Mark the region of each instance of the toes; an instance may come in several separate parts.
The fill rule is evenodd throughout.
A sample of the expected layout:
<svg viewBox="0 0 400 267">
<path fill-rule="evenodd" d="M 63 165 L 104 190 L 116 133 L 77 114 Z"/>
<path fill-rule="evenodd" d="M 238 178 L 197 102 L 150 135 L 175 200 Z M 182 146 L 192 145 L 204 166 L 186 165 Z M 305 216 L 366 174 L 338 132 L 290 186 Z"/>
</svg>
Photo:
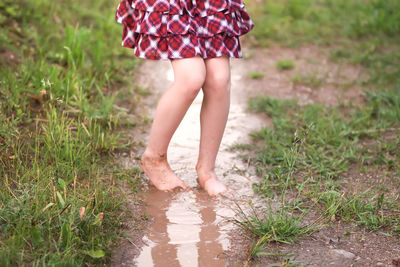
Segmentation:
<svg viewBox="0 0 400 267">
<path fill-rule="evenodd" d="M 185 191 L 189 191 L 191 188 L 182 181 L 181 182 L 180 187 L 184 189 Z"/>
<path fill-rule="evenodd" d="M 214 182 L 212 183 L 208 183 L 210 184 L 206 185 L 204 189 L 206 190 L 208 194 L 212 197 L 216 196 L 224 192 L 226 192 L 227 188 L 223 184 L 219 182 L 215 183 Z"/>
</svg>

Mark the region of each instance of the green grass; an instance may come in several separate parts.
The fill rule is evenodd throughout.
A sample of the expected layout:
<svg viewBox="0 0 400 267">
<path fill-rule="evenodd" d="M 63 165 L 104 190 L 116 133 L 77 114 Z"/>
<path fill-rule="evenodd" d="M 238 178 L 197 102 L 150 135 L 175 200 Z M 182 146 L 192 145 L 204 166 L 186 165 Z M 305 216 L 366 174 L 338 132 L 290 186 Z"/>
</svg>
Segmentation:
<svg viewBox="0 0 400 267">
<path fill-rule="evenodd" d="M 384 140 L 385 129 L 393 129 L 396 133 L 400 132 L 399 115 L 399 96 L 396 90 L 368 93 L 366 105 L 346 113 L 339 107 L 326 107 L 316 104 L 311 104 L 303 107 L 299 106 L 292 100 L 278 100 L 267 97 L 253 99 L 250 103 L 250 109 L 266 113 L 273 119 L 273 128 L 266 127 L 253 134 L 256 144 L 251 149 L 257 153 L 253 163 L 263 180 L 255 186 L 255 191 L 268 196 L 278 193 L 285 194 L 286 190 L 297 190 L 304 187 L 304 180 L 310 186 L 315 182 L 317 187 L 311 198 L 318 196 L 318 202 L 324 203 L 328 216 L 339 215 L 347 220 L 354 220 L 362 224 L 369 225 L 371 229 L 376 229 L 380 226 L 386 226 L 394 220 L 388 212 L 388 218 L 382 219 L 375 217 L 378 221 L 369 223 L 364 221 L 369 220 L 364 216 L 355 216 L 362 213 L 376 214 L 378 210 L 374 206 L 369 207 L 356 196 L 348 198 L 340 195 L 336 190 L 332 191 L 329 187 L 334 185 L 334 181 L 341 178 L 349 169 L 360 164 L 365 166 L 380 165 L 387 170 L 399 173 L 400 167 L 400 154 L 398 150 L 399 139 Z M 385 145 L 376 147 L 374 143 L 367 147 L 361 140 L 382 139 Z M 388 211 L 390 210 L 389 203 L 384 202 Z"/>
<path fill-rule="evenodd" d="M 272 119 L 273 125 L 252 133 L 253 143 L 238 145 L 234 148 L 250 152 L 243 155 L 246 161 L 255 167 L 261 181 L 253 185 L 255 192 L 273 201 L 278 201 L 279 208 L 269 208 L 264 212 L 246 214 L 241 210 L 237 222 L 244 229 L 254 235 L 253 244 L 249 251 L 249 258 L 254 259 L 264 256 L 272 256 L 265 245 L 270 242 L 292 243 L 331 222 L 341 221 L 355 224 L 370 231 L 381 230 L 389 236 L 399 235 L 400 196 L 397 190 L 389 185 L 371 186 L 364 192 L 357 191 L 349 193 L 344 185 L 348 183 L 353 186 L 349 170 L 355 169 L 362 173 L 364 169 L 378 168 L 382 172 L 386 172 L 393 177 L 393 181 L 400 181 L 400 155 L 399 151 L 400 117 L 399 94 L 397 89 L 383 91 L 368 91 L 365 95 L 365 105 L 357 107 L 342 105 L 334 107 L 327 107 L 317 104 L 299 106 L 295 100 L 278 100 L 266 96 L 251 99 L 248 106 L 251 110 L 265 113 Z M 318 216 L 311 217 L 312 223 L 307 227 L 302 226 L 303 220 L 310 212 Z M 387 138 L 390 133 L 395 134 L 396 138 Z M 389 195 L 389 191 L 396 191 L 395 195 Z"/>
<path fill-rule="evenodd" d="M 269 1 L 264 0 L 260 3 L 255 1 L 249 1 L 248 7 L 256 26 L 250 34 L 254 36 L 258 45 L 269 46 L 277 42 L 283 46 L 294 47 L 302 45 L 314 44 L 331 50 L 331 61 L 343 61 L 362 65 L 370 77 L 369 82 L 386 88 L 400 83 L 400 48 L 398 44 L 400 40 L 400 2 L 396 0 L 374 0 L 370 1 L 358 0 L 339 0 L 335 1 L 327 0 L 291 0 Z"/>
<path fill-rule="evenodd" d="M 364 226 L 373 231 L 377 230 L 380 228 L 394 226 L 396 229 L 396 217 L 390 212 L 396 209 L 395 202 L 385 201 L 383 193 L 377 196 L 370 197 L 360 194 L 348 197 L 343 195 L 344 194 L 334 190 L 326 191 L 320 193 L 316 201 L 323 204 L 322 212 L 332 220 L 335 220 L 336 216 L 347 222 L 355 221 L 359 226 Z"/>
<path fill-rule="evenodd" d="M 241 228 L 249 232 L 255 237 L 252 242 L 252 244 L 248 252 L 248 258 L 244 266 L 249 266 L 250 261 L 263 256 L 287 256 L 285 255 L 276 255 L 266 251 L 265 245 L 270 242 L 284 243 L 288 244 L 296 242 L 299 238 L 310 234 L 315 229 L 315 225 L 302 226 L 302 220 L 305 213 L 300 216 L 299 215 L 295 215 L 286 208 L 288 207 L 280 207 L 280 211 L 273 211 L 269 205 L 264 212 L 256 211 L 254 207 L 250 205 L 252 210 L 251 214 L 247 214 L 239 205 L 237 213 L 238 217 L 234 219 L 234 222 Z"/>
<path fill-rule="evenodd" d="M 280 60 L 278 61 L 277 61 L 276 65 L 277 69 L 282 70 L 289 70 L 294 68 L 294 66 L 295 66 L 293 61 L 291 60 Z"/>
<path fill-rule="evenodd" d="M 309 87 L 313 89 L 316 89 L 322 86 L 324 82 L 325 78 L 326 77 L 320 77 L 320 74 L 316 73 L 318 72 L 315 72 L 311 73 L 295 73 L 293 77 L 291 79 L 294 85 L 303 85 Z"/>
<path fill-rule="evenodd" d="M 249 78 L 254 79 L 262 79 L 264 77 L 264 73 L 256 72 L 252 72 L 248 73 Z"/>
<path fill-rule="evenodd" d="M 263 215 L 259 215 L 253 209 L 253 214 L 249 216 L 245 214 L 242 210 L 238 213 L 243 217 L 237 221 L 242 228 L 252 233 L 256 236 L 260 237 L 263 243 L 268 242 L 291 243 L 295 242 L 297 238 L 306 234 L 311 231 L 312 227 L 305 227 L 300 225 L 301 217 L 297 217 L 289 213 L 286 209 L 282 208 L 279 212 L 272 212 L 270 206 Z"/>
<path fill-rule="evenodd" d="M 288 213 L 299 211 L 305 213 L 310 210 L 316 211 L 328 221 L 342 220 L 355 223 L 372 231 L 384 229 L 392 234 L 399 234 L 399 224 L 400 196 L 393 186 L 398 185 L 400 173 L 400 92 L 400 2 L 377 0 L 370 1 L 354 0 L 349 1 L 305 0 L 283 0 L 275 1 L 250 2 L 248 6 L 256 25 L 252 34 L 257 41 L 256 45 L 269 46 L 274 42 L 283 46 L 292 47 L 311 44 L 316 47 L 330 50 L 330 60 L 339 64 L 353 64 L 359 66 L 368 79 L 357 85 L 363 87 L 364 101 L 356 105 L 352 103 L 329 107 L 318 104 L 298 105 L 296 100 L 281 100 L 263 96 L 250 99 L 249 110 L 266 114 L 272 119 L 273 127 L 264 127 L 256 132 L 252 133 L 253 143 L 237 145 L 236 149 L 250 152 L 243 155 L 256 169 L 262 180 L 254 186 L 254 191 L 266 197 L 279 197 L 282 206 L 288 208 Z M 363 192 L 346 192 L 345 181 L 351 184 L 350 170 L 354 173 L 363 173 L 374 169 L 393 177 L 393 185 L 380 185 Z M 325 78 L 313 73 L 309 74 L 297 73 L 292 79 L 293 84 L 300 84 L 317 89 L 325 84 Z M 243 219 L 242 223 L 252 226 L 248 230 L 253 233 L 259 228 L 257 223 L 250 224 L 251 220 Z M 277 62 L 277 69 L 285 69 L 288 64 L 284 62 Z M 281 218 L 277 221 L 285 222 L 285 218 Z M 258 245 L 254 251 L 260 253 Z"/>
<path fill-rule="evenodd" d="M 334 2 L 327 0 L 282 0 L 280 1 L 264 1 L 261 3 L 249 2 L 249 8 L 252 12 L 256 26 L 254 30 L 255 37 L 262 43 L 269 39 L 277 40 L 285 44 L 293 45 L 303 43 L 314 42 L 318 44 L 329 44 L 335 41 L 338 36 L 344 36 L 348 38 L 360 38 L 378 36 L 396 37 L 400 31 L 400 3 L 395 0 L 375 0 L 366 2 L 361 0 L 354 0 L 348 1 L 342 0 L 338 0 Z"/>
<path fill-rule="evenodd" d="M 77 266 L 84 264 L 99 265 L 109 262 L 112 248 L 120 235 L 121 222 L 127 215 L 123 209 L 124 197 L 116 185 L 127 176 L 127 171 L 119 169 L 112 155 L 112 151 L 128 149 L 132 146 L 123 130 L 134 123 L 127 120 L 127 113 L 135 108 L 134 92 L 126 86 L 130 81 L 123 76 L 138 64 L 120 45 L 121 27 L 114 22 L 114 14 L 117 2 L 100 1 L 88 3 L 57 1 L 7 1 L 0 3 L 0 22 L 5 26 L 0 29 L 0 162 L 0 176 L 3 186 L 0 195 L 0 266 L 38 265 Z M 130 183 L 132 190 L 138 190 L 137 175 L 133 175 Z M 119 100 L 132 98 L 123 108 L 118 106 Z M 85 214 L 79 214 L 84 208 Z"/>
</svg>

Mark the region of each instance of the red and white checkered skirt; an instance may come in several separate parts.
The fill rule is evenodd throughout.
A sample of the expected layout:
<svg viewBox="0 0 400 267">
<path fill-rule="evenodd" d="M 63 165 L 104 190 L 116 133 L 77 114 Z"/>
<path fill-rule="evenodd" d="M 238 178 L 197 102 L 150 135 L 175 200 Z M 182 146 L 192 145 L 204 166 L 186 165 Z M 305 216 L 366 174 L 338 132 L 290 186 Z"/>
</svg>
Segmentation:
<svg viewBox="0 0 400 267">
<path fill-rule="evenodd" d="M 116 21 L 124 25 L 122 41 L 123 46 L 134 49 L 134 53 L 137 57 L 157 60 L 194 57 L 198 55 L 204 58 L 211 58 L 225 56 L 238 58 L 242 57 L 239 40 L 239 36 L 251 31 L 254 25 L 244 6 L 243 0 L 121 0 L 116 12 Z"/>
</svg>

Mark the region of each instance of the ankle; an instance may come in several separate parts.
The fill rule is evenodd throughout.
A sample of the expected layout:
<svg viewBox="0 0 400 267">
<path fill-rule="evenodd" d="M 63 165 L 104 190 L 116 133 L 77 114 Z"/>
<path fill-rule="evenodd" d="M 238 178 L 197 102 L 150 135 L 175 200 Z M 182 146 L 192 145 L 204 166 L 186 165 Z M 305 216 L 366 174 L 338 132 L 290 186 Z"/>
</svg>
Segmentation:
<svg viewBox="0 0 400 267">
<path fill-rule="evenodd" d="M 214 167 L 210 167 L 199 164 L 197 164 L 196 167 L 196 172 L 199 174 L 209 174 L 214 173 Z"/>
<path fill-rule="evenodd" d="M 197 171 L 198 180 L 204 183 L 210 179 L 215 178 L 215 179 L 217 178 L 215 173 L 214 168 L 207 168 L 199 166 L 198 168 L 196 165 L 196 173 Z"/>
<path fill-rule="evenodd" d="M 167 161 L 167 153 L 160 153 L 154 152 L 148 149 L 147 148 L 143 154 L 142 153 L 141 161 L 158 161 L 160 162 Z"/>
</svg>

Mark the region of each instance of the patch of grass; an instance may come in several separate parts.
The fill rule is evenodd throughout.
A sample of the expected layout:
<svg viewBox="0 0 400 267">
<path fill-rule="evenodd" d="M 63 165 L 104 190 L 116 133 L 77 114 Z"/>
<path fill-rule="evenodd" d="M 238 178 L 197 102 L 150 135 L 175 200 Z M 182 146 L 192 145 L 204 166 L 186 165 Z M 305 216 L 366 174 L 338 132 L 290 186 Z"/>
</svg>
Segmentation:
<svg viewBox="0 0 400 267">
<path fill-rule="evenodd" d="M 115 22 L 113 16 L 117 2 L 98 1 L 91 3 L 52 1 L 5 0 L 0 5 L 0 22 L 5 26 L 0 29 L 0 170 L 3 188 L 0 193 L 0 266 L 47 265 L 101 265 L 109 263 L 112 247 L 118 239 L 121 229 L 121 222 L 127 215 L 123 207 L 124 197 L 116 185 L 123 177 L 112 170 L 116 164 L 111 152 L 117 150 L 129 149 L 132 144 L 123 133 L 123 128 L 131 123 L 127 121 L 127 112 L 135 108 L 137 99 L 130 102 L 129 109 L 117 106 L 123 96 L 133 94 L 125 87 L 126 80 L 123 74 L 138 64 L 119 44 L 122 29 Z M 132 182 L 132 190 L 138 190 L 139 185 Z"/>
<path fill-rule="evenodd" d="M 297 217 L 290 213 L 289 213 L 287 209 L 283 208 L 278 212 L 272 211 L 271 207 L 267 207 L 269 208 L 261 215 L 257 213 L 253 208 L 253 214 L 248 215 L 241 209 L 238 210 L 239 217 L 236 221 L 240 227 L 250 232 L 261 239 L 254 247 L 254 252 L 258 251 L 258 247 L 267 242 L 292 243 L 296 241 L 298 237 L 305 235 L 311 231 L 312 227 L 301 226 L 302 217 Z"/>
<path fill-rule="evenodd" d="M 283 257 L 288 255 L 279 255 L 265 251 L 265 246 L 269 243 L 274 242 L 290 244 L 297 241 L 298 238 L 305 236 L 311 233 L 316 228 L 313 224 L 305 226 L 302 225 L 302 221 L 304 214 L 301 216 L 296 216 L 292 213 L 284 206 L 281 207 L 279 211 L 273 211 L 269 205 L 265 212 L 257 212 L 252 205 L 250 202 L 251 211 L 249 215 L 238 205 L 237 216 L 233 221 L 240 227 L 253 235 L 254 238 L 248 252 L 247 260 L 243 266 L 250 266 L 250 262 L 264 256 L 276 256 Z M 291 258 L 287 259 L 287 264 L 291 263 Z"/>
<path fill-rule="evenodd" d="M 345 220 L 352 220 L 373 230 L 395 223 L 388 209 L 378 210 L 376 205 L 371 204 L 359 196 L 344 198 L 335 190 L 329 190 L 331 181 L 338 179 L 349 170 L 349 166 L 356 164 L 380 164 L 389 170 L 399 171 L 399 152 L 393 150 L 399 140 L 394 139 L 394 143 L 387 142 L 385 146 L 373 150 L 374 142 L 370 147 L 366 147 L 362 140 L 383 137 L 387 129 L 399 132 L 398 103 L 398 94 L 393 90 L 377 93 L 367 94 L 367 102 L 365 107 L 356 108 L 349 113 L 343 113 L 340 107 L 325 107 L 315 104 L 300 107 L 292 100 L 278 100 L 267 97 L 257 98 L 250 101 L 250 109 L 265 112 L 272 118 L 273 128 L 266 127 L 257 132 L 253 133 L 256 143 L 251 150 L 258 152 L 253 162 L 258 172 L 264 179 L 259 183 L 255 185 L 255 191 L 269 197 L 275 193 L 286 194 L 286 190 L 298 190 L 304 186 L 303 181 L 325 185 L 317 188 L 317 192 L 322 192 L 317 201 L 325 205 L 325 214 L 329 217 L 337 215 Z M 381 149 L 388 149 L 386 153 Z"/>
<path fill-rule="evenodd" d="M 279 60 L 276 64 L 277 69 L 282 70 L 289 70 L 294 68 L 294 62 L 291 60 Z"/>
<path fill-rule="evenodd" d="M 137 89 L 137 93 L 142 96 L 146 96 L 151 95 L 151 92 L 149 88 L 145 88 L 138 86 Z"/>
<path fill-rule="evenodd" d="M 319 105 L 308 105 L 303 109 L 292 102 L 284 101 L 280 104 L 274 104 L 282 108 L 271 108 L 274 112 L 266 114 L 272 116 L 274 127 L 273 129 L 265 128 L 253 134 L 253 137 L 264 142 L 258 151 L 260 151 L 256 160 L 264 166 L 277 166 L 273 170 L 269 170 L 268 174 L 273 177 L 279 179 L 284 179 L 287 173 L 295 170 L 300 171 L 305 171 L 310 174 L 319 175 L 327 179 L 334 177 L 346 169 L 348 162 L 355 159 L 352 152 L 354 149 L 354 143 L 352 139 L 344 140 L 342 136 L 347 127 L 339 113 Z M 260 106 L 260 103 L 281 103 L 277 100 L 270 100 L 266 97 L 252 100 L 257 103 L 249 106 Z"/>
<path fill-rule="evenodd" d="M 142 171 L 137 167 L 133 167 L 135 168 L 125 169 L 120 170 L 118 169 L 114 170 L 113 172 L 117 177 L 120 180 L 126 181 L 130 188 L 132 192 L 138 192 L 140 187 L 141 187 L 142 181 L 141 177 Z"/>
<path fill-rule="evenodd" d="M 397 222 L 395 228 L 395 233 L 398 234 L 396 235 L 400 237 L 400 218 L 398 215 Z"/>
<path fill-rule="evenodd" d="M 369 197 L 365 197 L 361 194 L 348 197 L 344 195 L 344 194 L 334 190 L 321 192 L 316 202 L 323 204 L 324 208 L 322 212 L 332 220 L 337 216 L 347 222 L 352 221 L 356 222 L 359 226 L 365 226 L 369 229 L 375 231 L 380 228 L 389 226 L 392 224 L 396 224 L 396 215 L 391 215 L 393 207 L 389 205 L 390 203 L 385 201 L 384 194 L 370 198 Z"/>
<path fill-rule="evenodd" d="M 248 75 L 249 78 L 254 79 L 262 79 L 264 77 L 264 73 L 256 72 L 249 72 Z"/>
<path fill-rule="evenodd" d="M 325 78 L 320 76 L 320 74 L 316 72 L 310 73 L 301 73 L 297 72 L 299 73 L 295 73 L 291 80 L 296 85 L 302 85 L 315 89 L 319 88 L 324 82 Z"/>
</svg>

